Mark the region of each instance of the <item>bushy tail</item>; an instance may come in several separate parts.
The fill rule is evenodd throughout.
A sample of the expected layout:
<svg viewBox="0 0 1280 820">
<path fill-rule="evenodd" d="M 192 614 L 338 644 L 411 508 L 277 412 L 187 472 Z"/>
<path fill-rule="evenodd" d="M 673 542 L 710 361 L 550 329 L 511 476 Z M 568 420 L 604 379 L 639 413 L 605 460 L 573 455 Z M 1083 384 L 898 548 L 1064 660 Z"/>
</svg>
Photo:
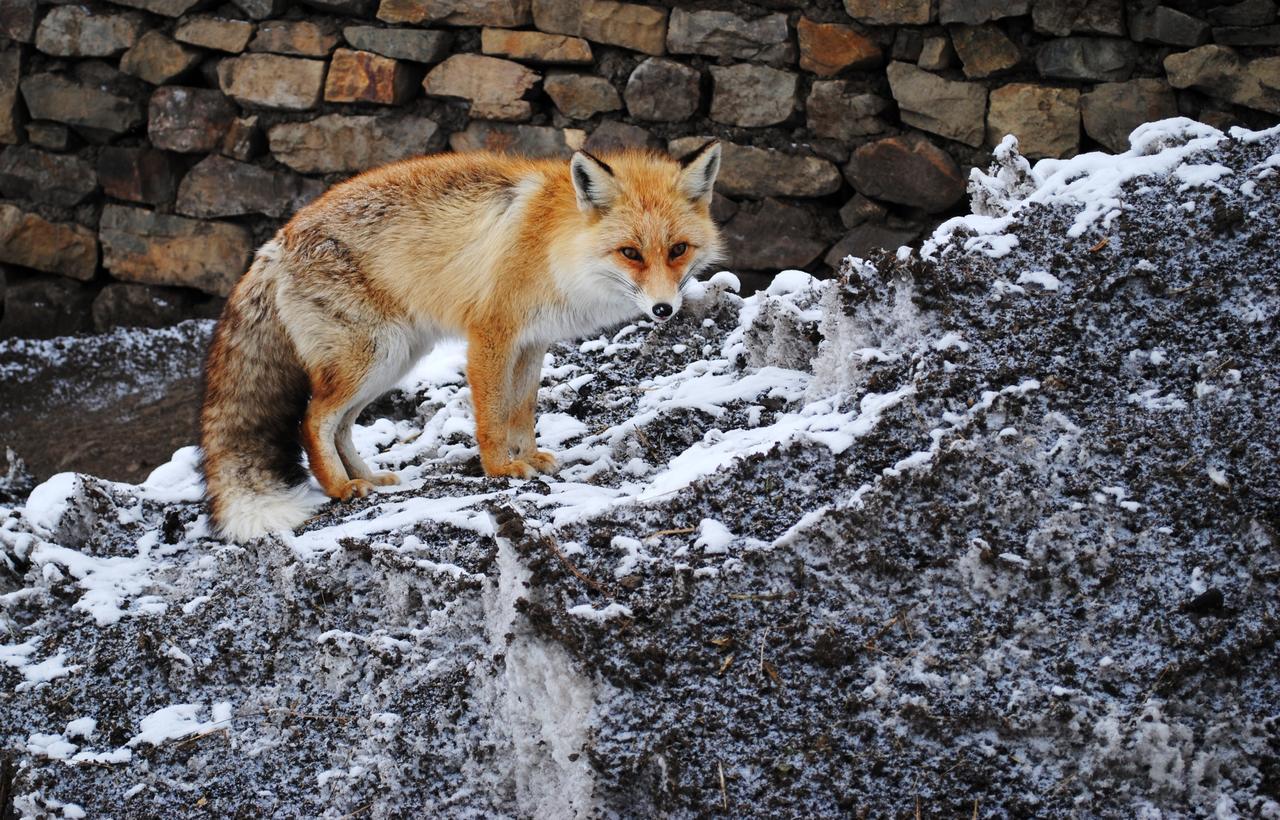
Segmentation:
<svg viewBox="0 0 1280 820">
<path fill-rule="evenodd" d="M 206 384 L 201 423 L 204 474 L 215 528 L 221 535 L 237 542 L 299 525 L 311 514 L 314 504 L 308 502 L 307 476 L 301 465 L 300 425 L 309 395 L 308 380 L 275 309 L 276 283 L 269 247 L 264 249 L 228 301 L 215 332 L 206 363 Z"/>
</svg>

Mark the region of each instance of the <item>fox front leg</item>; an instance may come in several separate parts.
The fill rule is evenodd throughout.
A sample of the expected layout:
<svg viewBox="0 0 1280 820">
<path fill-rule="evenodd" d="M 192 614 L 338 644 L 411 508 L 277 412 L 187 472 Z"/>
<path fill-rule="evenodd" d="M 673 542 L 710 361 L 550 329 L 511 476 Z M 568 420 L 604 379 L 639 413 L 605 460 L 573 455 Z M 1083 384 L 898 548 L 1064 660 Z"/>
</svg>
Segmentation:
<svg viewBox="0 0 1280 820">
<path fill-rule="evenodd" d="M 536 405 L 543 361 L 546 351 L 546 345 L 530 345 L 523 349 L 513 368 L 512 381 L 512 392 L 513 402 L 508 427 L 508 445 L 516 458 L 527 462 L 537 470 L 544 473 L 554 472 L 559 466 L 554 454 L 537 449 L 535 434 Z"/>
<path fill-rule="evenodd" d="M 511 339 L 486 329 L 468 333 L 467 376 L 470 385 L 476 425 L 476 437 L 485 474 L 491 476 L 507 476 L 527 479 L 536 475 L 537 469 L 525 459 L 511 459 L 508 431 L 514 404 L 512 393 L 514 367 L 518 358 Z"/>
</svg>

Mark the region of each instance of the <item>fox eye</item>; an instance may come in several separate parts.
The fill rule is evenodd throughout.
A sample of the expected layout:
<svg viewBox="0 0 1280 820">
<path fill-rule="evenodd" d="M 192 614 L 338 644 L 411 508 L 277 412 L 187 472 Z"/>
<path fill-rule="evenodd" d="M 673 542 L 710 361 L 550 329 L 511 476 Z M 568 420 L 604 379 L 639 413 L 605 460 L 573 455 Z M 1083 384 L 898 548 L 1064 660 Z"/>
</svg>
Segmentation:
<svg viewBox="0 0 1280 820">
<path fill-rule="evenodd" d="M 628 246 L 620 249 L 620 251 L 625 257 L 634 261 L 642 261 L 642 255 L 638 249 Z"/>
<path fill-rule="evenodd" d="M 688 247 L 687 243 L 681 242 L 672 246 L 669 252 L 669 258 L 673 260 L 679 258 L 686 252 Z"/>
</svg>

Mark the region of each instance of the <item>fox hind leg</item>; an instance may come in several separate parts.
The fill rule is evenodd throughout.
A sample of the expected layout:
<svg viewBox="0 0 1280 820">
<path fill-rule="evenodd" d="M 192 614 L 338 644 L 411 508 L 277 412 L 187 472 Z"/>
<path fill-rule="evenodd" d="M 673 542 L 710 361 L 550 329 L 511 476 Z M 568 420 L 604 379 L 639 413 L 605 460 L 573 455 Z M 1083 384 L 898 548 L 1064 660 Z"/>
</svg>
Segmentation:
<svg viewBox="0 0 1280 820">
<path fill-rule="evenodd" d="M 368 402 L 356 402 L 343 415 L 336 432 L 335 443 L 339 457 L 349 477 L 353 479 L 361 479 L 378 486 L 388 486 L 398 484 L 400 479 L 393 472 L 373 472 L 360 456 L 352 438 L 352 426 Z"/>
</svg>

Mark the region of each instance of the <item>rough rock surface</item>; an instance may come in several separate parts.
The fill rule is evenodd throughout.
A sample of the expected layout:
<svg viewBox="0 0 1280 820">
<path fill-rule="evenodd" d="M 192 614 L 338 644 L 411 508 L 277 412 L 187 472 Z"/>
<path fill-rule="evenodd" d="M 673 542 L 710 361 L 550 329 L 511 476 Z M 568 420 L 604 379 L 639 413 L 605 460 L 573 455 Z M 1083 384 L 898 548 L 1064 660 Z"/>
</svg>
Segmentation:
<svg viewBox="0 0 1280 820">
<path fill-rule="evenodd" d="M 1079 149 L 1080 115 L 1080 92 L 1076 90 L 1022 83 L 1011 83 L 991 91 L 987 125 L 987 140 L 989 144 L 998 144 L 1006 134 L 1016 135 L 1026 156 L 1036 158 L 1073 156 Z"/>
<path fill-rule="evenodd" d="M 104 267 L 119 280 L 144 284 L 185 286 L 219 296 L 227 296 L 235 282 L 247 268 L 252 250 L 252 240 L 248 231 L 240 226 L 224 222 L 198 220 L 158 213 L 145 209 L 108 204 L 103 210 L 99 234 L 102 244 Z"/>
<path fill-rule="evenodd" d="M 673 8 L 669 21 L 666 44 L 667 50 L 674 54 L 698 54 L 779 64 L 793 62 L 796 48 L 791 42 L 787 15 L 779 13 L 766 15 L 750 20 L 728 11 L 691 11 L 681 8 Z"/>
<path fill-rule="evenodd" d="M 513 61 L 475 54 L 455 54 L 431 70 L 421 84 L 428 95 L 467 100 L 470 104 L 469 112 L 474 118 L 510 121 L 528 120 L 532 111 L 530 103 L 522 97 L 542 79 L 539 74 Z"/>
<path fill-rule="evenodd" d="M 190 448 L 136 487 L 64 473 L 0 515 L 3 648 L 0 739 L 13 759 L 15 808 L 24 815 L 183 814 L 198 799 L 210 814 L 309 816 L 325 813 L 551 816 L 951 816 L 1174 816 L 1278 813 L 1275 705 L 1280 696 L 1279 382 L 1277 264 L 1279 133 L 1233 140 L 1183 121 L 1139 133 L 1133 154 L 1111 163 L 1055 162 L 1028 168 L 1006 142 L 994 173 L 975 180 L 977 215 L 948 222 L 918 256 L 846 263 L 841 279 L 823 284 L 795 272 L 745 303 L 713 286 L 664 328 L 638 324 L 554 349 L 542 394 L 542 437 L 564 460 L 559 475 L 519 483 L 479 477 L 458 348 L 444 350 L 358 428 L 358 448 L 406 482 L 355 503 L 328 505 L 299 531 L 235 547 L 210 538 Z"/>
<path fill-rule="evenodd" d="M 80 225 L 50 222 L 37 214 L 26 212 L 11 204 L 0 202 L 0 261 L 50 273 L 56 273 L 79 280 L 91 280 L 96 270 L 99 248 L 93 232 Z"/>
<path fill-rule="evenodd" d="M 743 63 L 725 67 L 713 66 L 709 68 L 713 81 L 713 93 L 709 116 L 717 122 L 744 127 L 761 127 L 783 122 L 790 118 L 796 106 L 798 77 L 795 73 L 769 67 Z"/>
<path fill-rule="evenodd" d="M 893 62 L 888 67 L 887 72 L 892 93 L 899 106 L 902 120 L 916 127 L 975 147 L 982 144 L 984 136 L 984 123 L 988 94 L 986 88 L 976 83 L 951 81 L 907 63 Z"/>
<path fill-rule="evenodd" d="M 324 173 L 360 171 L 385 163 L 432 151 L 439 146 L 439 126 L 435 121 L 425 117 L 406 116 L 394 119 L 369 116 L 350 116 L 328 114 L 306 122 L 276 124 L 268 130 L 270 152 L 281 162 L 301 173 Z"/>
<path fill-rule="evenodd" d="M 928 212 L 944 211 L 964 196 L 965 182 L 954 160 L 926 138 L 915 135 L 891 137 L 865 144 L 855 151 L 845 173 L 856 190 L 865 196 L 920 208 Z"/>
<path fill-rule="evenodd" d="M 836 192 L 840 186 L 840 171 L 831 161 L 817 157 L 789 154 L 775 150 L 727 142 L 722 144 L 722 162 L 715 189 L 726 196 L 749 196 L 753 198 L 822 196 Z M 710 137 L 687 137 L 671 141 L 668 145 L 669 153 L 675 157 L 687 156 L 707 143 Z"/>
<path fill-rule="evenodd" d="M 224 60 L 217 65 L 218 82 L 223 92 L 248 107 L 289 110 L 304 110 L 315 107 L 321 99 L 327 64 L 321 60 L 290 57 L 263 53 L 254 53 Z"/>
<path fill-rule="evenodd" d="M 700 97 L 700 75 L 696 70 L 665 58 L 651 57 L 639 63 L 628 77 L 624 95 L 629 113 L 636 118 L 649 121 L 679 121 L 691 116 L 698 108 Z"/>
</svg>

